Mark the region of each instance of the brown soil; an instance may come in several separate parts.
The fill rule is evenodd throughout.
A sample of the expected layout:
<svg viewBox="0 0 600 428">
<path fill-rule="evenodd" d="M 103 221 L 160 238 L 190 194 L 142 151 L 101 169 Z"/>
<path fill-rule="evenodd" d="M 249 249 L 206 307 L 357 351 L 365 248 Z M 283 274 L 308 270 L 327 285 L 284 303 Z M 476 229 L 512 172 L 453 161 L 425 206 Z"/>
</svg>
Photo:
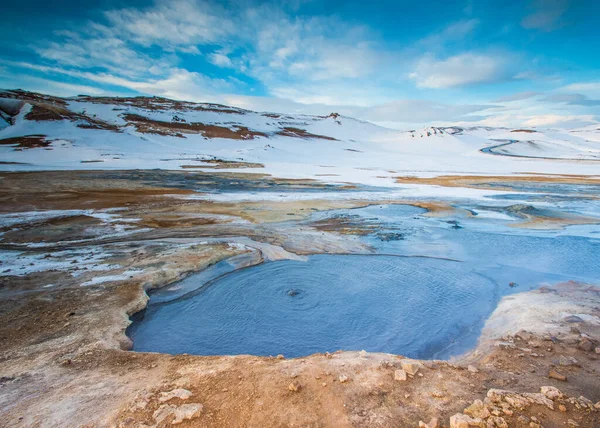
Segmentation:
<svg viewBox="0 0 600 428">
<path fill-rule="evenodd" d="M 181 165 L 180 167 L 184 169 L 193 169 L 197 168 L 210 169 L 226 169 L 249 168 L 264 168 L 264 164 L 257 163 L 238 161 L 231 161 L 219 159 L 211 159 L 209 160 L 200 160 L 204 165 Z M 206 163 L 211 165 L 205 165 Z"/>
<path fill-rule="evenodd" d="M 215 125 L 208 125 L 200 123 L 172 122 L 159 121 L 150 119 L 136 114 L 126 114 L 122 117 L 127 121 L 135 126 L 138 132 L 147 133 L 152 133 L 162 135 L 170 135 L 184 138 L 184 134 L 201 134 L 206 138 L 246 139 L 253 139 L 256 137 L 266 137 L 267 135 L 258 131 L 254 131 L 242 126 L 236 126 L 232 129 Z"/>
<path fill-rule="evenodd" d="M 0 145 L 6 145 L 13 146 L 20 149 L 26 149 L 43 148 L 47 147 L 51 145 L 52 141 L 46 140 L 46 135 L 27 135 L 20 137 L 13 137 L 4 139 L 0 139 Z"/>
<path fill-rule="evenodd" d="M 530 175 L 504 176 L 455 175 L 448 175 L 433 177 L 416 177 L 412 176 L 396 177 L 397 183 L 436 185 L 450 187 L 463 187 L 496 190 L 511 190 L 510 185 L 522 183 L 551 183 L 574 184 L 583 184 L 600 185 L 600 176 L 570 175 L 554 175 L 550 174 L 538 175 Z M 492 186 L 492 184 L 505 184 L 506 187 L 497 186 Z"/>
<path fill-rule="evenodd" d="M 302 129 L 291 127 L 285 127 L 280 131 L 276 133 L 279 135 L 291 137 L 300 138 L 310 139 L 308 138 L 322 139 L 336 141 L 338 140 L 334 138 L 329 136 L 327 136 L 309 133 L 308 131 Z"/>
</svg>

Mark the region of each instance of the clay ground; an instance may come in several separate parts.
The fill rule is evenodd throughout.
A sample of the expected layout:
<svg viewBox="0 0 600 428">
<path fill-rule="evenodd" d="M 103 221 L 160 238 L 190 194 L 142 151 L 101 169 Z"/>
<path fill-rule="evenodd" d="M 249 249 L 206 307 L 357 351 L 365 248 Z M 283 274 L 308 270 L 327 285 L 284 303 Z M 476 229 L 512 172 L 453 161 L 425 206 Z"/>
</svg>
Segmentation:
<svg viewBox="0 0 600 428">
<path fill-rule="evenodd" d="M 305 181 L 281 181 L 258 175 L 148 172 L 84 172 L 0 173 L 0 209 L 4 214 L 40 210 L 84 210 L 48 218 L 14 220 L 12 225 L 2 225 L 0 250 L 23 253 L 21 268 L 0 269 L 0 426 L 97 427 L 187 426 L 230 427 L 339 427 L 350 426 L 417 427 L 421 421 L 431 427 L 438 426 L 592 427 L 600 425 L 600 380 L 600 289 L 584 284 L 568 283 L 506 297 L 488 321 L 476 350 L 454 361 L 408 361 L 397 355 L 344 352 L 300 358 L 239 356 L 204 357 L 131 352 L 125 331 L 131 315 L 146 306 L 148 289 L 169 284 L 234 254 L 253 253 L 256 260 L 299 257 L 316 253 L 366 253 L 372 251 L 354 236 L 363 232 L 359 225 L 330 225 L 326 228 L 299 223 L 316 210 L 361 206 L 374 201 L 326 200 L 220 203 L 188 198 L 191 185 L 244 186 L 254 190 L 276 185 L 279 189 L 324 189 L 320 183 Z M 420 201 L 412 201 L 438 215 L 452 207 Z M 89 212 L 108 208 L 118 208 L 110 222 Z M 42 263 L 54 263 L 49 271 L 36 269 Z M 419 371 L 403 380 L 402 373 L 415 368 Z"/>
</svg>

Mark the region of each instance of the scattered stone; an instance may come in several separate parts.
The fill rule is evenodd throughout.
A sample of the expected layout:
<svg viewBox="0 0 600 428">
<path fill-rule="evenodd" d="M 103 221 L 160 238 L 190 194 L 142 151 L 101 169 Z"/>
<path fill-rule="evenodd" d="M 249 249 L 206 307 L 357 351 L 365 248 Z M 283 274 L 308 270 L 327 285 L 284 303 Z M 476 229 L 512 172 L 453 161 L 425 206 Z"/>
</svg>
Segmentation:
<svg viewBox="0 0 600 428">
<path fill-rule="evenodd" d="M 437 390 L 433 390 L 431 393 L 431 396 L 435 398 L 441 398 L 445 397 L 445 394 L 441 391 Z"/>
<path fill-rule="evenodd" d="M 529 400 L 532 403 L 543 405 L 547 407 L 551 410 L 554 410 L 554 405 L 553 401 L 545 396 L 544 394 L 540 393 L 523 393 L 522 396 Z"/>
<path fill-rule="evenodd" d="M 563 374 L 553 369 L 551 369 L 548 374 L 548 377 L 551 378 L 562 381 L 567 381 L 567 377 Z"/>
<path fill-rule="evenodd" d="M 553 400 L 562 398 L 563 396 L 562 392 L 556 388 L 552 386 L 542 386 L 540 389 L 542 394 L 548 398 L 549 399 Z"/>
<path fill-rule="evenodd" d="M 488 419 L 488 427 L 490 426 L 494 426 L 500 428 L 509 428 L 508 424 L 504 418 L 500 417 L 495 417 Z"/>
<path fill-rule="evenodd" d="M 568 419 L 567 424 L 568 426 L 573 427 L 579 427 L 579 424 L 575 421 L 572 419 Z"/>
<path fill-rule="evenodd" d="M 359 352 L 359 356 L 363 358 L 367 358 L 368 353 L 364 350 L 362 350 Z"/>
<path fill-rule="evenodd" d="M 580 365 L 577 359 L 576 359 L 572 357 L 566 357 L 562 355 L 560 355 L 557 359 L 553 360 L 553 364 L 554 364 L 566 367 L 567 366 L 578 366 Z"/>
<path fill-rule="evenodd" d="M 171 424 L 173 425 L 182 423 L 185 420 L 190 420 L 198 416 L 202 412 L 203 406 L 202 404 L 184 404 L 178 407 L 170 404 L 163 404 L 153 413 L 153 417 L 158 425 L 170 416 L 175 416 Z"/>
<path fill-rule="evenodd" d="M 461 413 L 451 416 L 450 421 L 450 428 L 460 428 L 479 427 L 483 426 L 484 422 L 480 419 L 475 419 Z"/>
<path fill-rule="evenodd" d="M 562 404 L 560 404 L 559 407 L 558 407 L 561 412 L 565 413 L 567 410 L 566 406 Z"/>
<path fill-rule="evenodd" d="M 600 347 L 596 347 L 594 350 L 594 351 L 596 354 L 600 354 Z"/>
<path fill-rule="evenodd" d="M 570 315 L 565 317 L 564 316 L 563 320 L 568 323 L 582 323 L 583 321 L 583 319 L 578 316 L 574 315 Z"/>
<path fill-rule="evenodd" d="M 491 415 L 488 409 L 481 400 L 477 399 L 468 407 L 464 409 L 464 413 L 474 418 L 486 419 L 491 416 Z"/>
<path fill-rule="evenodd" d="M 413 376 L 417 373 L 422 366 L 420 362 L 413 360 L 408 359 L 404 359 L 400 361 L 402 369 L 408 374 L 408 375 Z"/>
<path fill-rule="evenodd" d="M 599 409 L 600 411 L 600 401 L 598 401 L 598 402 L 594 404 L 594 408 L 597 409 Z"/>
<path fill-rule="evenodd" d="M 589 410 L 593 411 L 595 410 L 594 403 L 590 400 L 583 396 L 580 396 L 578 400 L 577 401 L 580 405 L 580 406 L 585 408 L 586 406 Z"/>
<path fill-rule="evenodd" d="M 294 381 L 288 385 L 288 390 L 294 392 L 299 392 L 301 388 L 301 386 L 298 382 Z"/>
<path fill-rule="evenodd" d="M 495 389 L 490 389 L 486 395 L 490 402 L 500 404 L 507 404 L 513 407 L 518 409 L 522 409 L 529 405 L 530 401 L 526 398 L 517 393 L 512 392 L 503 390 Z M 501 403 L 504 401 L 506 403 Z"/>
<path fill-rule="evenodd" d="M 468 365 L 467 370 L 472 373 L 478 373 L 479 371 L 476 367 L 472 365 Z"/>
<path fill-rule="evenodd" d="M 278 354 L 276 358 L 279 360 L 281 360 L 285 359 L 284 355 L 280 354 Z"/>
<path fill-rule="evenodd" d="M 440 424 L 438 418 L 434 417 L 428 422 L 430 423 L 426 423 L 422 421 L 419 421 L 419 428 L 439 428 L 440 426 Z"/>
<path fill-rule="evenodd" d="M 524 330 L 521 330 L 514 335 L 524 341 L 529 341 L 533 337 L 532 334 Z"/>
<path fill-rule="evenodd" d="M 192 394 L 189 390 L 178 388 L 180 389 L 175 389 L 171 391 L 165 392 L 161 392 L 158 401 L 162 403 L 170 400 L 176 398 L 183 400 L 186 400 L 192 396 Z"/>
<path fill-rule="evenodd" d="M 407 379 L 407 375 L 406 371 L 402 369 L 399 369 L 394 372 L 394 379 L 397 381 L 406 381 Z"/>
<path fill-rule="evenodd" d="M 517 418 L 517 421 L 522 424 L 527 424 L 531 421 L 530 420 L 527 416 L 521 415 Z"/>
<path fill-rule="evenodd" d="M 345 375 L 340 375 L 338 379 L 340 383 L 344 383 L 348 381 L 350 379 Z"/>
<path fill-rule="evenodd" d="M 583 337 L 579 343 L 578 348 L 586 352 L 590 352 L 594 350 L 595 347 L 594 342 L 593 343 L 590 339 Z"/>
<path fill-rule="evenodd" d="M 529 428 L 541 428 L 541 425 L 535 422 L 530 422 L 529 426 L 531 427 Z"/>
</svg>

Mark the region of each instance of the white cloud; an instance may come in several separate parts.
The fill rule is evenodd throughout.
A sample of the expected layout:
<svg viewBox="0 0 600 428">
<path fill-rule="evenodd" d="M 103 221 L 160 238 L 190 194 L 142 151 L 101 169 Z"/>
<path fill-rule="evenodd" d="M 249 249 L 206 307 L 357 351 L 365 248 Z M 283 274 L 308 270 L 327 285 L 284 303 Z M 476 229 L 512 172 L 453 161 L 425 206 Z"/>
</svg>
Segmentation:
<svg viewBox="0 0 600 428">
<path fill-rule="evenodd" d="M 409 76 L 420 88 L 447 88 L 495 81 L 506 77 L 506 63 L 505 58 L 487 55 L 470 53 L 466 53 L 447 58 L 443 60 L 439 60 L 431 56 L 427 56 L 418 61 L 415 69 Z"/>
<path fill-rule="evenodd" d="M 472 18 L 474 19 L 460 20 L 452 23 L 439 32 L 428 36 L 421 40 L 419 44 L 427 47 L 431 49 L 443 48 L 444 45 L 464 38 L 467 36 L 471 35 L 480 23 L 479 19 Z"/>
<path fill-rule="evenodd" d="M 111 28 L 115 28 L 122 37 L 145 46 L 155 46 L 192 53 L 198 52 L 196 45 L 219 42 L 223 41 L 236 29 L 233 23 L 228 17 L 228 11 L 212 2 L 197 0 L 177 0 L 165 2 L 159 1 L 153 7 L 144 10 L 129 8 L 106 11 L 105 15 L 111 24 Z"/>
<path fill-rule="evenodd" d="M 230 58 L 225 54 L 221 52 L 215 52 L 208 55 L 208 60 L 213 64 L 219 67 L 226 68 L 232 68 L 233 64 Z"/>
<path fill-rule="evenodd" d="M 537 96 L 541 94 L 539 92 L 531 91 L 525 91 L 497 98 L 494 102 L 508 102 L 519 101 L 532 98 Z"/>
<path fill-rule="evenodd" d="M 565 86 L 557 90 L 563 92 L 568 92 L 583 93 L 591 97 L 600 97 L 600 81 L 593 81 L 589 82 L 583 82 L 573 83 Z"/>
</svg>

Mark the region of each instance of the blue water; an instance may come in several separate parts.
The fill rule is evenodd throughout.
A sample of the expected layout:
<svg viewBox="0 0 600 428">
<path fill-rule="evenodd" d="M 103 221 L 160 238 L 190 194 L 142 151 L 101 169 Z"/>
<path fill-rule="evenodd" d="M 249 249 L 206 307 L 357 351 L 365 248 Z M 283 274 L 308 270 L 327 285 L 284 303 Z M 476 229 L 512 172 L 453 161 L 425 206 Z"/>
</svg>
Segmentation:
<svg viewBox="0 0 600 428">
<path fill-rule="evenodd" d="M 476 217 L 434 218 L 423 216 L 424 210 L 406 205 L 373 205 L 365 208 L 316 213 L 311 221 L 338 216 L 377 226 L 373 234 L 359 238 L 374 248 L 376 255 L 318 255 L 309 257 L 308 261 L 278 261 L 231 272 L 232 267 L 218 265 L 211 271 L 192 276 L 181 282 L 174 300 L 167 290 L 152 295 L 148 309 L 137 315 L 128 332 L 134 343 L 134 350 L 205 355 L 237 354 L 302 356 L 320 352 L 343 350 L 362 350 L 394 353 L 417 358 L 445 358 L 462 353 L 474 347 L 485 321 L 491 314 L 502 296 L 572 279 L 595 284 L 600 283 L 600 240 L 582 236 L 568 236 L 559 231 L 534 231 L 509 227 L 515 220 Z"/>
<path fill-rule="evenodd" d="M 498 286 L 492 281 L 467 269 L 464 264 L 452 261 L 420 258 L 385 256 L 319 255 L 310 257 L 308 261 L 277 261 L 242 270 L 225 276 L 196 293 L 170 303 L 150 305 L 143 315 L 143 320 L 134 323 L 129 332 L 134 344 L 134 350 L 208 355 L 239 354 L 300 356 L 339 349 L 390 352 L 416 357 L 446 356 L 474 345 L 477 335 L 470 332 L 480 329 L 483 321 L 495 307 L 498 297 Z"/>
</svg>

